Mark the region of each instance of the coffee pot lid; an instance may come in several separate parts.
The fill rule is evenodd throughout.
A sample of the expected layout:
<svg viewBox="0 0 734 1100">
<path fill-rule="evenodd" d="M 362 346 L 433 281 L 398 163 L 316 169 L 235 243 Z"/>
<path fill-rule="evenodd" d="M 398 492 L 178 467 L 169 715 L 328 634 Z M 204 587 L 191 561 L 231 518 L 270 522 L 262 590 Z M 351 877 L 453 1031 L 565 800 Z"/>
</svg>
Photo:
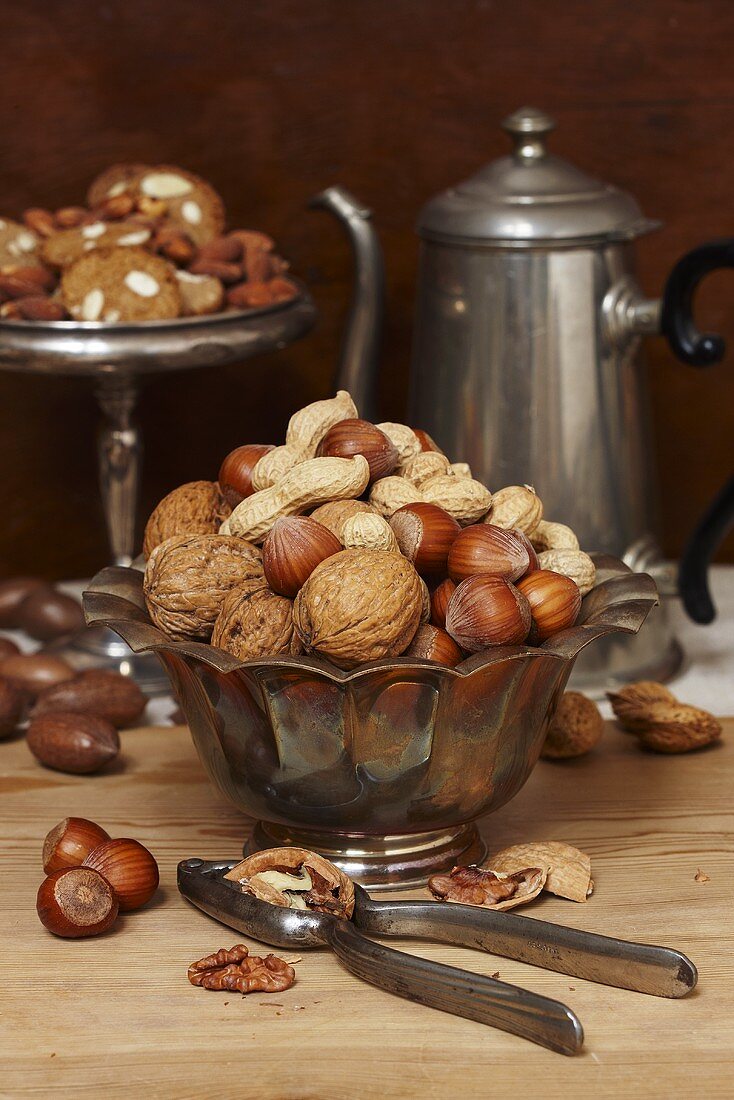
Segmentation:
<svg viewBox="0 0 734 1100">
<path fill-rule="evenodd" d="M 419 217 L 418 231 L 421 236 L 447 241 L 459 241 L 519 247 L 546 244 L 631 239 L 657 226 L 644 217 L 635 199 L 629 194 L 586 174 L 567 161 L 548 152 L 546 146 L 547 135 L 555 128 L 555 121 L 541 110 L 527 107 L 518 110 L 503 121 L 502 126 L 515 143 L 512 154 L 493 161 L 463 183 L 440 194 L 426 204 Z"/>
</svg>

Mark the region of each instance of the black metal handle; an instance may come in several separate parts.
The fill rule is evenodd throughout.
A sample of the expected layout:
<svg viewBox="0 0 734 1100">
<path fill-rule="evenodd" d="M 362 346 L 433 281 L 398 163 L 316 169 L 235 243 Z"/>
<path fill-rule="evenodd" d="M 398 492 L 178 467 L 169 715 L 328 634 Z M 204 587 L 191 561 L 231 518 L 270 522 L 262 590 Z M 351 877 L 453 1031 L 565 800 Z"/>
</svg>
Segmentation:
<svg viewBox="0 0 734 1100">
<path fill-rule="evenodd" d="M 725 341 L 717 334 L 699 333 L 693 319 L 693 301 L 696 289 L 703 278 L 715 270 L 723 268 L 734 268 L 734 238 L 726 238 L 705 243 L 690 251 L 677 262 L 670 273 L 665 288 L 662 301 L 661 328 L 677 358 L 686 363 L 697 367 L 713 365 L 723 358 L 725 351 Z"/>
<path fill-rule="evenodd" d="M 701 367 L 717 364 L 723 358 L 726 348 L 724 339 L 716 334 L 699 332 L 693 320 L 693 302 L 698 285 L 705 276 L 718 269 L 734 267 L 734 238 L 725 238 L 700 245 L 682 257 L 674 266 L 668 278 L 662 299 L 661 328 L 677 358 L 690 365 Z M 709 590 L 707 572 L 710 559 L 734 520 L 734 478 L 722 490 L 704 514 L 687 545 L 679 565 L 679 590 L 687 613 L 693 621 L 702 624 L 710 623 L 715 618 L 715 610 Z"/>
<path fill-rule="evenodd" d="M 694 622 L 708 625 L 716 615 L 708 584 L 708 565 L 716 549 L 734 523 L 734 476 L 722 489 L 704 514 L 692 535 L 681 558 L 679 568 L 679 590 L 687 613 Z"/>
</svg>

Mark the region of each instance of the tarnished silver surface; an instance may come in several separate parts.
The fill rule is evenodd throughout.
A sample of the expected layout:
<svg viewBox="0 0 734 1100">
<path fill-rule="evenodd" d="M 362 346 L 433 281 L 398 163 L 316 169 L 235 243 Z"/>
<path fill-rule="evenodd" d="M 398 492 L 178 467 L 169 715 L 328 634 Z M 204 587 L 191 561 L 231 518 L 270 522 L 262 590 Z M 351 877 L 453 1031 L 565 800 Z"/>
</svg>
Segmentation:
<svg viewBox="0 0 734 1100">
<path fill-rule="evenodd" d="M 489 164 L 469 180 L 429 202 L 418 219 L 421 247 L 408 422 L 427 430 L 448 454 L 469 462 L 476 476 L 492 489 L 513 484 L 533 483 L 544 502 L 546 518 L 570 524 L 585 550 L 608 552 L 622 558 L 637 541 L 656 537 L 657 499 L 652 461 L 646 380 L 640 355 L 641 336 L 660 332 L 660 300 L 646 298 L 635 281 L 632 240 L 658 224 L 644 218 L 634 198 L 589 176 L 547 150 L 547 138 L 554 122 L 542 112 L 526 107 L 504 122 L 515 146 L 512 153 Z M 644 674 L 657 679 L 674 671 L 681 657 L 662 606 L 637 638 L 605 641 L 580 658 L 574 681 L 595 692 Z"/>
<path fill-rule="evenodd" d="M 667 998 L 681 998 L 697 986 L 697 969 L 688 957 L 673 949 L 622 940 L 554 924 L 519 914 L 435 901 L 373 901 L 365 890 L 356 884 L 353 922 L 363 933 L 380 936 L 413 937 L 479 949 L 507 958 L 603 984 Z M 297 941 L 300 946 L 315 946 L 320 943 L 318 927 L 322 915 L 272 906 L 243 892 L 223 876 L 237 861 L 205 861 L 195 858 L 178 863 L 178 889 L 189 900 L 219 920 L 262 941 L 282 947 Z"/>
<path fill-rule="evenodd" d="M 52 322 L 1 320 L 0 325 L 0 368 L 24 372 L 98 376 L 119 372 L 138 375 L 155 374 L 167 371 L 228 364 L 262 352 L 285 346 L 310 329 L 315 321 L 315 308 L 305 288 L 299 284 L 300 296 L 294 300 L 256 309 L 133 324 L 70 321 Z"/>
<path fill-rule="evenodd" d="M 29 373 L 91 376 L 95 381 L 95 393 L 103 415 L 98 432 L 98 458 L 99 482 L 112 558 L 116 565 L 130 565 L 138 549 L 135 526 L 144 441 L 134 415 L 140 385 L 146 377 L 169 371 L 227 364 L 285 346 L 306 332 L 315 323 L 315 308 L 305 288 L 299 284 L 300 296 L 291 301 L 257 309 L 190 318 L 146 322 L 138 325 L 94 322 L 31 322 L 0 319 L 0 369 Z M 53 648 L 76 668 L 109 667 L 134 678 L 149 695 L 167 689 L 167 681 L 156 661 L 149 654 L 136 655 L 103 627 L 86 630 Z"/>
<path fill-rule="evenodd" d="M 308 205 L 314 208 L 324 209 L 336 215 L 347 230 L 355 258 L 355 284 L 351 308 L 340 356 L 335 388 L 347 390 L 351 394 L 362 418 L 376 420 L 376 377 L 384 307 L 385 279 L 382 252 L 371 222 L 372 212 L 342 187 L 332 186 L 315 196 Z"/>
<path fill-rule="evenodd" d="M 518 792 L 537 761 L 550 719 L 581 649 L 611 632 L 637 632 L 657 598 L 654 582 L 644 574 L 633 574 L 617 559 L 598 556 L 598 586 L 585 597 L 578 625 L 556 635 L 541 647 L 507 646 L 473 655 L 455 669 L 403 657 L 369 662 L 348 673 L 321 658 L 279 657 L 242 662 L 207 643 L 171 641 L 151 624 L 145 609 L 141 572 L 114 567 L 101 571 L 83 597 L 88 622 L 105 624 L 121 635 L 135 652 L 154 652 L 161 659 L 179 699 L 201 759 L 213 783 L 244 812 L 261 820 L 259 843 L 272 847 L 273 838 L 325 853 L 340 866 L 351 866 L 352 852 L 361 860 L 364 881 L 374 884 L 420 879 L 455 862 L 457 844 L 471 846 L 475 819 L 502 806 Z"/>
</svg>

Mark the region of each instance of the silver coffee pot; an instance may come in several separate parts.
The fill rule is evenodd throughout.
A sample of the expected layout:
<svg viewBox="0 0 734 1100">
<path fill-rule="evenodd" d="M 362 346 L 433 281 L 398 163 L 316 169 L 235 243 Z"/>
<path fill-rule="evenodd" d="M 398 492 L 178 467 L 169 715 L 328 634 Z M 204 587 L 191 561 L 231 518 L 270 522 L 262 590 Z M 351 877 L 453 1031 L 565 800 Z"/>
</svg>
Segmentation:
<svg viewBox="0 0 734 1100">
<path fill-rule="evenodd" d="M 647 299 L 634 278 L 634 241 L 660 225 L 644 217 L 633 196 L 591 177 L 546 149 L 554 121 L 542 111 L 525 107 L 502 123 L 514 144 L 513 151 L 427 203 L 417 220 L 421 246 L 408 422 L 429 432 L 449 456 L 469 462 L 476 476 L 493 488 L 531 482 L 544 502 L 546 518 L 571 525 L 585 550 L 604 550 L 624 559 L 632 568 L 653 573 L 664 595 L 679 589 L 678 569 L 662 558 L 657 542 L 656 484 L 650 452 L 651 436 L 640 337 L 664 333 L 677 357 L 698 367 L 716 362 L 723 356 L 723 340 L 696 332 L 691 313 L 694 288 L 709 270 L 734 266 L 734 240 L 715 241 L 696 248 L 674 266 L 661 299 Z M 331 188 L 313 201 L 337 214 L 349 229 L 357 260 L 357 286 L 338 382 L 351 391 L 365 414 L 370 415 L 383 287 L 380 251 L 366 210 L 339 188 Z M 574 682 L 596 690 L 624 679 L 666 679 L 682 660 L 663 603 L 636 637 L 615 636 L 580 660 Z M 700 622 L 714 617 L 706 586 L 706 563 L 734 510 L 734 487 L 730 484 L 714 505 L 685 555 L 681 589 L 689 612 Z"/>
</svg>

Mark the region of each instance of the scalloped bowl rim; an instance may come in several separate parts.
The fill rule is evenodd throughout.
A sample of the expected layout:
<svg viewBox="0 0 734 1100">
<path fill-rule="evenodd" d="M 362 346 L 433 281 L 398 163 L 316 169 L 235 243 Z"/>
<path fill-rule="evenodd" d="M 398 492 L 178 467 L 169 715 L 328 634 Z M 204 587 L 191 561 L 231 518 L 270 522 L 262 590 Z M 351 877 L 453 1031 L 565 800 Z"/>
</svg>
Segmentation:
<svg viewBox="0 0 734 1100">
<path fill-rule="evenodd" d="M 649 574 L 633 572 L 619 560 L 608 555 L 592 554 L 598 568 L 610 572 L 584 599 L 582 606 L 592 593 L 608 592 L 611 598 L 592 613 L 589 619 L 558 633 L 539 647 L 519 645 L 493 647 L 471 655 L 453 668 L 423 658 L 391 657 L 365 662 L 350 670 L 342 670 L 323 657 L 282 655 L 242 660 L 204 641 L 183 641 L 170 638 L 153 625 L 144 607 L 142 592 L 142 571 L 132 568 L 111 566 L 99 571 L 82 595 L 87 624 L 101 622 L 122 636 L 134 652 L 166 651 L 197 659 L 224 674 L 238 671 L 265 672 L 281 669 L 313 673 L 340 685 L 367 678 L 376 672 L 392 670 L 435 670 L 437 674 L 459 678 L 469 677 L 491 664 L 528 658 L 552 658 L 562 663 L 573 662 L 580 651 L 597 638 L 612 632 L 636 633 L 653 607 L 659 602 L 655 582 Z M 614 589 L 631 585 L 636 590 L 614 597 Z M 129 591 L 127 597 L 116 590 L 121 584 Z M 130 597 L 139 593 L 140 603 Z M 131 613 L 120 615 L 128 607 Z"/>
</svg>

